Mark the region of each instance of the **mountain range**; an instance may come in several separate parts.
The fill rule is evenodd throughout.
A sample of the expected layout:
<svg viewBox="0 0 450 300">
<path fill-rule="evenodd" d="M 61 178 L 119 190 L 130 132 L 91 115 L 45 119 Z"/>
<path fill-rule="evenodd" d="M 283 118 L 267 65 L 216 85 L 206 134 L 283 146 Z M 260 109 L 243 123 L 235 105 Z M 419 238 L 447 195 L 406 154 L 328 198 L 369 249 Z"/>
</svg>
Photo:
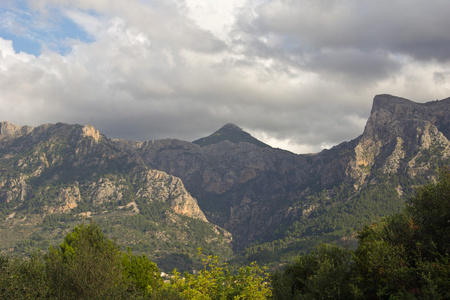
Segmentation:
<svg viewBox="0 0 450 300">
<path fill-rule="evenodd" d="M 391 214 L 401 209 L 405 200 L 413 195 L 415 186 L 435 178 L 438 168 L 450 165 L 450 99 L 420 103 L 389 95 L 377 95 L 363 133 L 359 137 L 314 154 L 296 154 L 272 147 L 256 139 L 234 124 L 227 124 L 209 136 L 190 142 L 174 139 L 154 140 L 145 142 L 110 139 L 90 125 L 48 124 L 35 127 L 14 125 L 8 122 L 0 122 L 0 251 L 25 253 L 35 247 L 44 248 L 61 239 L 73 225 L 87 219 L 99 222 L 106 232 L 134 251 L 146 253 L 165 269 L 177 263 L 188 267 L 195 264 L 194 254 L 197 247 L 202 247 L 205 253 L 219 254 L 226 258 L 256 260 L 266 263 L 283 262 L 299 252 L 307 251 L 319 242 L 351 242 L 357 230 L 382 216 Z"/>
</svg>

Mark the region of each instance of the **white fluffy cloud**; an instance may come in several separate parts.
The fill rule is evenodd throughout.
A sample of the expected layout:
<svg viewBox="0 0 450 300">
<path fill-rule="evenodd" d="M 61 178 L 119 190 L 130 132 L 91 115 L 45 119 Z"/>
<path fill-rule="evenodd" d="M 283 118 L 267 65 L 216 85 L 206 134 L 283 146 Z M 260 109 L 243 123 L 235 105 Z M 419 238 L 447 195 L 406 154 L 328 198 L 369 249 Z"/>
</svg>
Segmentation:
<svg viewBox="0 0 450 300">
<path fill-rule="evenodd" d="M 14 19 L 26 10 L 10 1 L 0 6 L 15 28 L 26 28 L 27 22 L 46 25 L 29 31 L 36 34 L 35 40 L 43 44 L 42 52 L 35 56 L 14 50 L 11 36 L 0 37 L 0 80 L 1 102 L 0 119 L 20 124 L 36 125 L 49 122 L 91 123 L 108 136 L 142 140 L 164 138 L 196 139 L 208 134 L 229 122 L 235 123 L 269 144 L 297 152 L 313 152 L 361 135 L 374 95 L 382 93 L 389 93 L 420 102 L 450 97 L 450 35 L 445 31 L 450 25 L 445 13 L 450 10 L 450 1 L 377 1 L 361 0 L 328 1 L 238 0 L 229 1 L 207 0 L 166 1 L 160 0 L 123 0 L 103 1 L 29 0 L 26 12 L 30 17 Z M 70 20 L 85 36 L 60 36 L 62 20 Z M 4 32 L 19 36 L 10 23 L 0 24 Z M 64 44 L 68 51 L 57 51 L 58 47 L 46 47 L 47 41 Z"/>
</svg>

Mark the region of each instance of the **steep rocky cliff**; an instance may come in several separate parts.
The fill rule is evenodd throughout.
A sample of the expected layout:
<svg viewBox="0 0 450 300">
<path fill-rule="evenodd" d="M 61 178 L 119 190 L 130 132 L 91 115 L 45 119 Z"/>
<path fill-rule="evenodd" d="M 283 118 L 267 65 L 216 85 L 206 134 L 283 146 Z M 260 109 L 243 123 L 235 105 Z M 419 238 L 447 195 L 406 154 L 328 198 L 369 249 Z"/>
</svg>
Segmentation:
<svg viewBox="0 0 450 300">
<path fill-rule="evenodd" d="M 355 148 L 355 156 L 349 164 L 348 172 L 355 180 L 357 186 L 362 185 L 370 174 L 372 168 L 380 170 L 384 173 L 407 173 L 413 177 L 418 174 L 427 175 L 432 167 L 449 157 L 450 119 L 450 98 L 440 101 L 429 102 L 424 104 L 415 103 L 406 99 L 385 95 L 380 95 L 375 97 L 371 114 L 364 131 Z"/>
</svg>

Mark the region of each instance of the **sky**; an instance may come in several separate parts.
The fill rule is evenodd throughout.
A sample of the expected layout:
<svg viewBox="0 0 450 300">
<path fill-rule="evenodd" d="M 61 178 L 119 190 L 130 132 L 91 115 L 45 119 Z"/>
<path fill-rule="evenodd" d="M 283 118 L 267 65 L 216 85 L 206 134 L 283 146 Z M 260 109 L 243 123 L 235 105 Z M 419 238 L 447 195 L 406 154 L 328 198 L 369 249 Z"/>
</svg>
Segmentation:
<svg viewBox="0 0 450 300">
<path fill-rule="evenodd" d="M 450 97 L 450 1 L 444 0 L 122 0 L 0 0 L 0 121 L 35 126 L 46 123 L 91 124 L 108 137 L 142 141 L 155 139 L 174 138 L 190 141 L 209 135 L 227 123 L 234 123 L 265 143 L 297 153 L 312 153 L 355 138 L 363 132 L 375 94 L 391 94 L 421 103 Z"/>
</svg>

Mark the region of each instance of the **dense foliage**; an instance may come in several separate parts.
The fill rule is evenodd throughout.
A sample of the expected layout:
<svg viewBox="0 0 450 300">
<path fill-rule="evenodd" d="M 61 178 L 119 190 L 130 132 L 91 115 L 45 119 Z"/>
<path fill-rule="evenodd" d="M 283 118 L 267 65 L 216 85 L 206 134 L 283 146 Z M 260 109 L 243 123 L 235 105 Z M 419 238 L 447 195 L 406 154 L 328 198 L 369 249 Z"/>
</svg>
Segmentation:
<svg viewBox="0 0 450 300">
<path fill-rule="evenodd" d="M 448 169 L 441 172 L 439 181 L 419 188 L 416 196 L 409 200 L 406 207 L 403 211 L 364 228 L 358 235 L 359 243 L 355 252 L 330 245 L 323 245 L 311 253 L 297 258 L 295 262 L 272 276 L 273 290 L 275 299 L 388 299 L 392 298 L 403 299 L 417 298 L 426 299 L 448 299 L 450 294 L 450 172 Z"/>
<path fill-rule="evenodd" d="M 184 299 L 254 299 L 266 299 L 270 297 L 272 293 L 268 280 L 268 274 L 255 263 L 250 266 L 240 268 L 237 275 L 231 275 L 226 264 L 220 264 L 217 256 L 209 256 L 203 259 L 203 269 L 196 275 L 185 273 L 184 277 L 180 277 L 180 274 L 175 270 L 169 289 L 177 291 Z"/>
<path fill-rule="evenodd" d="M 231 275 L 226 265 L 220 263 L 217 257 L 210 256 L 206 257 L 199 253 L 203 258 L 203 269 L 196 275 L 186 273 L 182 276 L 175 268 L 172 276 L 164 281 L 156 264 L 149 260 L 146 255 L 138 256 L 132 254 L 130 249 L 125 253 L 121 251 L 117 244 L 106 237 L 97 224 L 93 223 L 89 225 L 81 224 L 72 230 L 58 247 L 50 247 L 47 254 L 36 252 L 28 259 L 10 258 L 0 255 L 0 299 L 7 299 L 265 299 L 271 296 L 271 289 L 268 278 L 268 274 L 256 264 L 241 268 L 236 275 Z"/>
</svg>

